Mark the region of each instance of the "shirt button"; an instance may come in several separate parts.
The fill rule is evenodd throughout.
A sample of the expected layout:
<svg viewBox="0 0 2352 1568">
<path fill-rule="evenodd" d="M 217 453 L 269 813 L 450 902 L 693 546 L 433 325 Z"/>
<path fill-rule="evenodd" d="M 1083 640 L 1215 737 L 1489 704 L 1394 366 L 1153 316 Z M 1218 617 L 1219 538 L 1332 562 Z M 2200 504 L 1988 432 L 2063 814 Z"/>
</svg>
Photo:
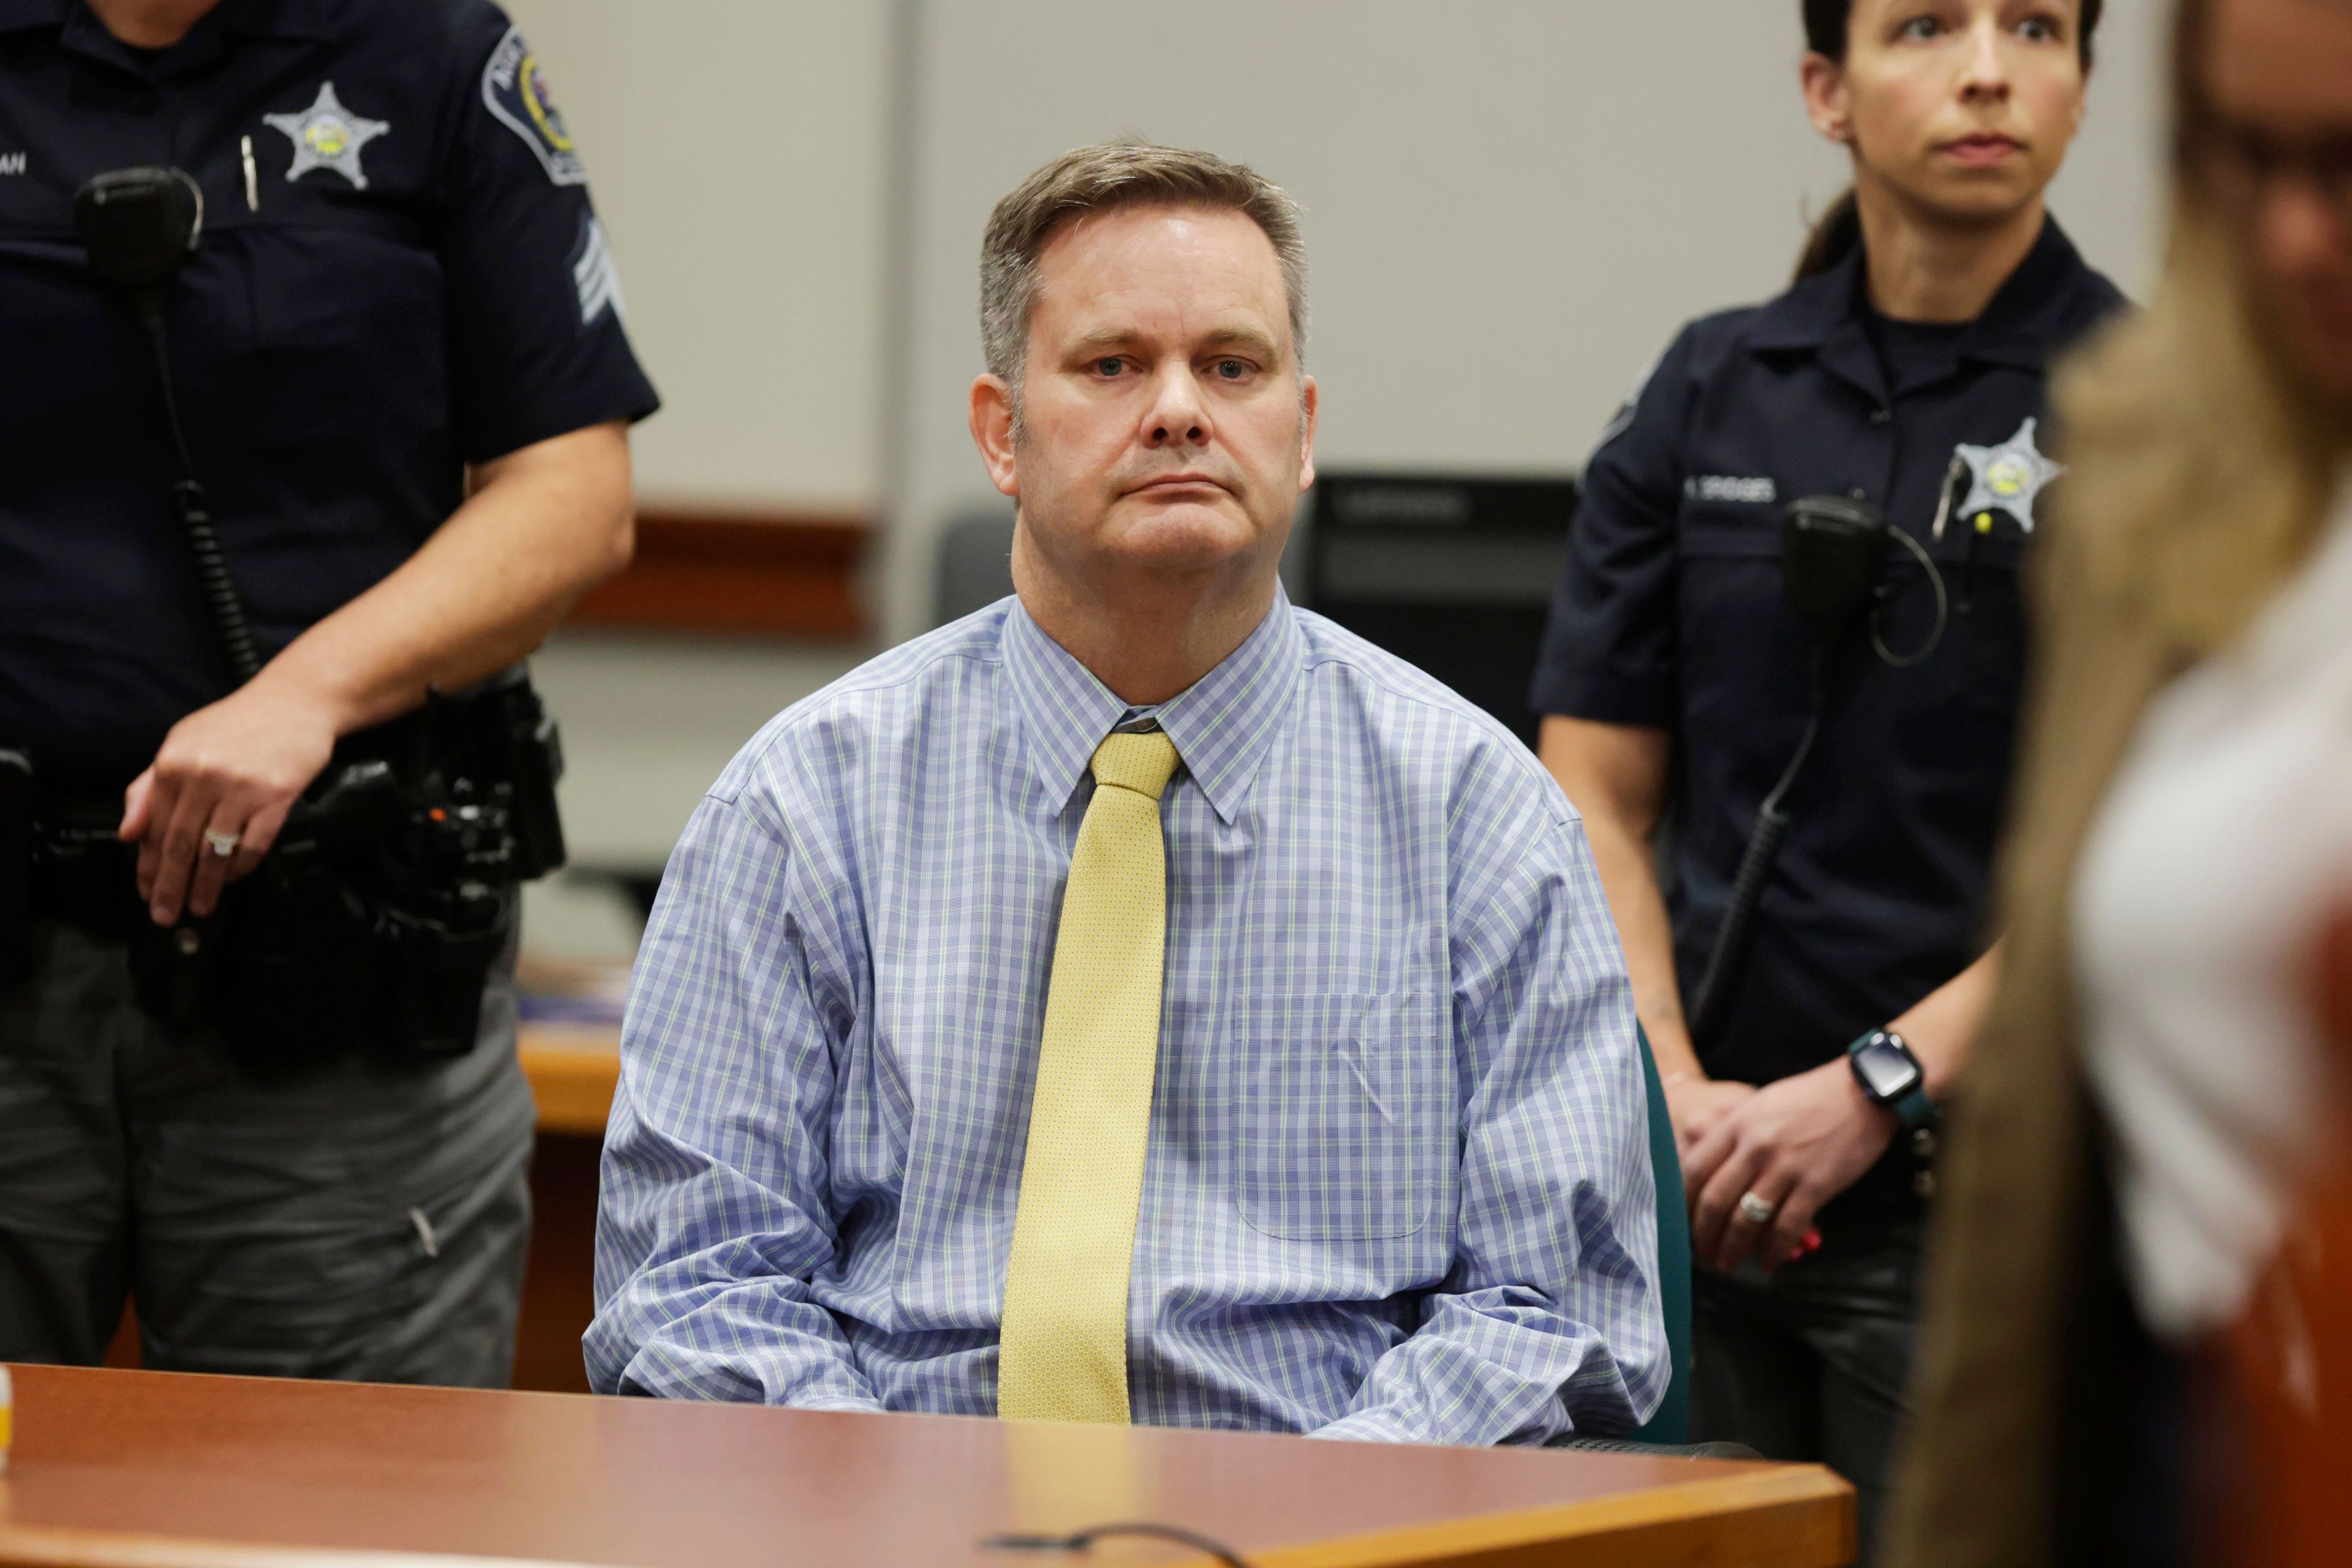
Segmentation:
<svg viewBox="0 0 2352 1568">
<path fill-rule="evenodd" d="M 1856 501 L 1866 501 L 1868 498 L 1868 490 L 1863 487 L 1856 486 L 1850 489 L 1847 492 L 1850 499 Z"/>
<path fill-rule="evenodd" d="M 1936 1177 L 1932 1172 L 1921 1171 L 1915 1175 L 1913 1185 L 1916 1194 L 1922 1199 L 1931 1199 L 1936 1192 Z"/>
<path fill-rule="evenodd" d="M 1870 416 L 1870 423 L 1876 426 L 1884 426 L 1891 423 L 1892 414 L 1890 409 L 1884 407 L 1874 409 Z"/>
</svg>

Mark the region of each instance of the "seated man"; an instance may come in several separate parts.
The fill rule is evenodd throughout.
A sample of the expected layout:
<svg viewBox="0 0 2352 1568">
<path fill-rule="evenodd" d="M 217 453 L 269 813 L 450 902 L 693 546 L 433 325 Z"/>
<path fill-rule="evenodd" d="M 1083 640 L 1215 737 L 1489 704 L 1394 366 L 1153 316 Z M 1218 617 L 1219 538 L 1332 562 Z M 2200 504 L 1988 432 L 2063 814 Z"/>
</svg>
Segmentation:
<svg viewBox="0 0 2352 1568">
<path fill-rule="evenodd" d="M 1295 203 L 1252 172 L 1203 154 L 1119 143 L 1076 151 L 1038 172 L 996 207 L 983 244 L 982 325 L 989 368 L 971 395 L 971 430 L 995 485 L 1018 503 L 1013 598 L 888 653 L 773 721 L 719 777 L 677 847 L 637 965 L 605 1158 L 589 1369 L 599 1390 L 799 1405 L 1295 1431 L 1340 1437 L 1480 1445 L 1629 1430 L 1655 1407 L 1669 1378 L 1656 1300 L 1654 1191 L 1628 979 L 1578 817 L 1523 745 L 1438 683 L 1286 600 L 1276 570 L 1311 462 L 1318 389 L 1302 373 L 1305 268 Z"/>
</svg>

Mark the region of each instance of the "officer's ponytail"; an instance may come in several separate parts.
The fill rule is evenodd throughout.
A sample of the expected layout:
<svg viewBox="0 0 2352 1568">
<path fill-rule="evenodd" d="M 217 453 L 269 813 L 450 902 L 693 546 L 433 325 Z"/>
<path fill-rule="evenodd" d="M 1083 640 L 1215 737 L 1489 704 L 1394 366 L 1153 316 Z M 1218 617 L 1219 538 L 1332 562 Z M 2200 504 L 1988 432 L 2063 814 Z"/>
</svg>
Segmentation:
<svg viewBox="0 0 2352 1568">
<path fill-rule="evenodd" d="M 1851 186 L 1836 199 L 1816 223 L 1802 251 L 1794 279 L 1799 282 L 1831 270 L 1862 245 L 1863 235 L 1857 194 Z"/>
<path fill-rule="evenodd" d="M 1797 282 L 1832 269 L 1860 246 L 1863 237 L 1857 199 L 1851 186 L 1824 213 L 1811 233 L 1796 269 Z M 1808 49 L 1842 65 L 1845 58 L 1853 0 L 1801 0 L 1801 12 Z M 2095 37 L 2104 11 L 2104 0 L 2082 0 L 2079 47 L 2085 70 L 2093 64 Z"/>
</svg>

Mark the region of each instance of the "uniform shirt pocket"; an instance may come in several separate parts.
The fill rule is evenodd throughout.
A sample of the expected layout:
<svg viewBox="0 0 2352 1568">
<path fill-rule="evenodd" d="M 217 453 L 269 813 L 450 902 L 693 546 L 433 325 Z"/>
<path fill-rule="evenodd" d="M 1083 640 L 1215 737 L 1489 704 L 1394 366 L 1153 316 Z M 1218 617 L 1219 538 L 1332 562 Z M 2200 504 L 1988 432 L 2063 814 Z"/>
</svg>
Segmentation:
<svg viewBox="0 0 2352 1568">
<path fill-rule="evenodd" d="M 1779 563 L 1783 509 L 1771 503 L 1733 502 L 1686 502 L 1677 516 L 1675 541 L 1677 554 L 1683 558 L 1724 559 Z"/>
<path fill-rule="evenodd" d="M 1238 1034 L 1243 1098 L 1240 1200 L 1244 1219 L 1255 1230 L 1282 1240 L 1327 1241 L 1390 1239 L 1412 1236 L 1425 1225 L 1437 1184 L 1450 1042 L 1443 1030 L 1444 1010 L 1423 997 L 1314 994 L 1261 997 L 1243 1005 Z"/>
</svg>

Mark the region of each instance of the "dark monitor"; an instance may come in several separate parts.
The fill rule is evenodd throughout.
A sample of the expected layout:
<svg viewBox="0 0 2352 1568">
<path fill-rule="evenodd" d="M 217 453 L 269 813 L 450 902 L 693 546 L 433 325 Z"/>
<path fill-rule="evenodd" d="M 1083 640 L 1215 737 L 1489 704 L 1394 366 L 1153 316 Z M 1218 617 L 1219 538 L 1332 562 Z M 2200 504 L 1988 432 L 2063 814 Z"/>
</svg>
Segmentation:
<svg viewBox="0 0 2352 1568">
<path fill-rule="evenodd" d="M 1429 673 L 1507 725 L 1533 748 L 1540 720 L 1526 702 L 1553 587 L 1563 567 L 1578 484 L 1569 478 L 1476 478 L 1459 475 L 1326 472 L 1309 493 L 1301 598 L 1308 606 Z"/>
</svg>

